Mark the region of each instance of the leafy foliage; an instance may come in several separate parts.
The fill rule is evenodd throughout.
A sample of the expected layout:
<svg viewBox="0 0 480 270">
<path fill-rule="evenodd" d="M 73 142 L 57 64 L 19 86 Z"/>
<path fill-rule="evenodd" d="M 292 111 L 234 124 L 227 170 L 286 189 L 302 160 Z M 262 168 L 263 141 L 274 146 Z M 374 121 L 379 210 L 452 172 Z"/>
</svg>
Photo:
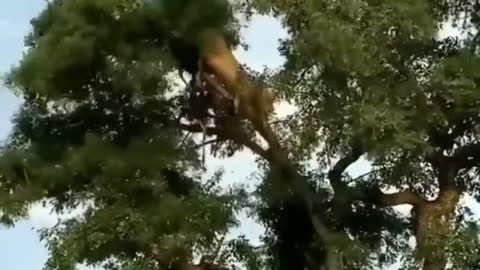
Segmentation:
<svg viewBox="0 0 480 270">
<path fill-rule="evenodd" d="M 194 256 L 211 252 L 219 242 L 218 237 L 237 225 L 236 213 L 249 207 L 267 229 L 262 246 L 253 246 L 243 237 L 226 241 L 219 260 L 220 268 L 242 263 L 247 269 L 366 269 L 385 268 L 402 258 L 405 268 L 442 269 L 449 265 L 455 269 L 477 269 L 478 222 L 461 220 L 469 213 L 465 208 L 455 211 L 463 194 L 479 198 L 478 166 L 480 159 L 479 135 L 480 65 L 478 34 L 480 6 L 472 1 L 383 1 L 255 0 L 230 2 L 219 0 L 54 0 L 32 23 L 33 29 L 25 41 L 29 50 L 8 76 L 8 85 L 26 99 L 14 120 L 15 126 L 7 144 L 2 149 L 0 160 L 0 221 L 8 226 L 25 217 L 31 204 L 49 201 L 57 213 L 68 213 L 81 206 L 84 212 L 42 232 L 51 254 L 45 269 L 74 269 L 76 264 L 102 265 L 108 269 L 191 269 Z M 186 138 L 177 120 L 185 106 L 184 92 L 171 79 L 176 65 L 166 45 L 172 36 L 177 35 L 195 40 L 197 33 L 206 28 L 221 28 L 234 45 L 239 43 L 237 15 L 251 15 L 252 11 L 278 17 L 291 35 L 279 47 L 287 62 L 276 74 L 251 74 L 251 80 L 260 86 L 274 84 L 281 97 L 297 104 L 298 112 L 274 128 L 277 134 L 284 134 L 283 148 L 262 152 L 253 142 L 251 129 L 239 135 L 244 141 L 226 138 L 211 147 L 217 152 L 231 154 L 246 147 L 264 158 L 259 163 L 261 182 L 253 195 L 240 188 L 226 189 L 218 187 L 219 175 L 204 180 L 195 140 Z M 373 164 L 371 173 L 352 179 L 344 170 L 363 156 Z M 466 33 L 464 38 L 438 36 L 439 28 L 451 19 Z M 406 217 L 391 208 L 403 204 L 412 204 L 412 215 Z M 408 244 L 410 236 L 418 240 L 415 252 Z M 304 165 L 316 155 L 315 167 Z M 387 194 L 386 189 L 399 191 Z"/>
</svg>

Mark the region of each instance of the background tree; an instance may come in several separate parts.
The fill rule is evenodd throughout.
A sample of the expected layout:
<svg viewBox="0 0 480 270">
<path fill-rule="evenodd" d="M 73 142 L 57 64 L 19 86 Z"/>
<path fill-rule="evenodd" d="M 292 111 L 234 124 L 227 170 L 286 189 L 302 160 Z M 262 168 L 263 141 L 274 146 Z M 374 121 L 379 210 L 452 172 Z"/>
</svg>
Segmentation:
<svg viewBox="0 0 480 270">
<path fill-rule="evenodd" d="M 135 1 L 131 0 L 53 0 L 32 23 L 34 28 L 26 41 L 30 49 L 10 75 L 10 85 L 26 98 L 15 120 L 15 129 L 1 155 L 0 207 L 3 223 L 11 225 L 24 215 L 32 203 L 50 198 L 57 212 L 68 212 L 82 204 L 86 210 L 82 215 L 65 221 L 41 235 L 48 240 L 51 256 L 46 269 L 72 269 L 76 263 L 101 264 L 108 268 L 137 269 L 189 269 L 203 265 L 191 263 L 195 254 L 210 254 L 224 234 L 236 223 L 235 213 L 243 207 L 251 207 L 266 227 L 265 249 L 254 249 L 242 238 L 227 242 L 217 263 L 225 267 L 240 260 L 247 268 L 304 269 L 357 269 L 385 267 L 403 255 L 406 265 L 420 263 L 424 269 L 443 269 L 448 264 L 457 269 L 478 268 L 476 222 L 467 218 L 468 210 L 458 209 L 461 195 L 468 194 L 478 197 L 478 107 L 479 97 L 477 68 L 479 64 L 476 33 L 478 4 L 467 1 L 291 1 L 287 0 L 227 2 L 218 0 Z M 199 125 L 177 121 L 186 106 L 185 91 L 176 93 L 169 77 L 176 68 L 166 45 L 173 32 L 189 37 L 208 27 L 221 28 L 234 43 L 238 44 L 236 14 L 250 15 L 252 9 L 257 12 L 279 16 L 291 35 L 279 48 L 288 61 L 276 74 L 251 74 L 250 80 L 274 85 L 284 98 L 295 102 L 299 111 L 286 122 L 268 126 L 273 135 L 266 138 L 266 146 L 258 141 L 248 120 L 211 121 L 205 133 L 216 138 L 212 148 L 228 155 L 245 146 L 260 157 L 259 168 L 262 180 L 253 201 L 248 200 L 243 189 L 223 190 L 215 185 L 218 178 L 207 181 L 201 179 L 201 166 L 194 140 L 184 136 L 186 132 L 201 132 Z M 461 26 L 472 34 L 463 39 L 438 39 L 439 26 L 451 18 L 468 21 Z M 365 157 L 373 163 L 372 173 L 350 180 L 344 170 L 361 157 Z M 414 215 L 406 219 L 390 207 L 411 203 Z M 411 260 L 408 239 L 412 234 L 417 240 L 416 260 Z M 305 164 L 316 154 L 318 165 L 313 169 Z M 385 194 L 385 188 L 396 188 L 398 192 Z"/>
<path fill-rule="evenodd" d="M 363 223 L 361 228 L 348 217 L 355 212 L 374 216 L 376 221 L 382 220 L 371 211 L 383 216 L 388 213 L 384 208 L 409 203 L 413 208 L 411 232 L 417 239 L 418 259 L 423 260 L 423 269 L 443 269 L 452 259 L 452 236 L 455 230 L 461 230 L 461 225 L 453 219 L 456 215 L 465 215 L 464 211 L 454 212 L 463 193 L 478 197 L 478 105 L 479 99 L 478 62 L 478 3 L 474 1 L 356 1 L 350 2 L 310 1 L 267 1 L 253 1 L 252 5 L 264 13 L 273 12 L 282 18 L 292 37 L 283 44 L 281 50 L 288 60 L 278 87 L 287 97 L 295 100 L 299 107 L 298 117 L 291 120 L 292 130 L 301 130 L 293 146 L 300 159 L 307 159 L 319 145 L 318 159 L 321 169 L 333 157 L 341 158 L 326 175 L 334 193 L 332 210 L 341 230 L 361 234 L 357 236 L 363 238 L 373 224 Z M 364 155 L 373 165 L 371 173 L 353 181 L 342 176 L 344 169 Z M 465 38 L 438 38 L 438 29 L 451 20 L 464 32 Z M 399 191 L 392 194 L 385 194 L 379 189 L 389 187 Z M 452 264 L 460 270 L 468 267 Z M 377 233 L 385 228 L 371 228 Z"/>
</svg>

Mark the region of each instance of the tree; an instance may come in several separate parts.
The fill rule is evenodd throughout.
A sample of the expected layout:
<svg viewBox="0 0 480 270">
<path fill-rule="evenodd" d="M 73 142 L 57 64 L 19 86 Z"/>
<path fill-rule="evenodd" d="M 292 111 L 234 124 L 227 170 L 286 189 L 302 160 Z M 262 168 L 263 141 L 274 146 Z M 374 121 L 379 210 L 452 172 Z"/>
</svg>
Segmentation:
<svg viewBox="0 0 480 270">
<path fill-rule="evenodd" d="M 50 199 L 59 213 L 84 205 L 87 210 L 79 217 L 68 220 L 41 235 L 48 240 L 51 256 L 46 269 L 72 269 L 78 262 L 103 263 L 107 268 L 136 269 L 203 269 L 212 264 L 193 264 L 193 255 L 212 253 L 223 235 L 236 223 L 235 213 L 246 206 L 252 208 L 268 230 L 263 247 L 253 247 L 242 238 L 227 242 L 216 265 L 225 267 L 238 260 L 250 269 L 360 269 L 387 266 L 403 255 L 406 265 L 419 263 L 424 270 L 445 268 L 448 264 L 459 269 L 476 269 L 479 258 L 473 247 L 478 246 L 477 222 L 468 219 L 466 209 L 457 210 L 462 194 L 470 194 L 478 199 L 478 169 L 479 77 L 475 71 L 480 64 L 477 36 L 479 5 L 469 1 L 310 1 L 270 0 L 240 1 L 242 5 L 219 0 L 167 0 L 159 1 L 119 0 L 55 0 L 33 22 L 33 30 L 26 40 L 29 50 L 20 63 L 10 74 L 10 86 L 25 96 L 25 102 L 15 119 L 15 128 L 0 158 L 1 183 L 0 204 L 3 223 L 12 225 L 35 202 Z M 169 77 L 175 70 L 175 62 L 167 45 L 174 34 L 197 42 L 206 28 L 220 30 L 228 44 L 239 45 L 237 14 L 250 15 L 252 11 L 280 17 L 291 35 L 279 48 L 288 61 L 280 71 L 260 74 L 243 69 L 239 82 L 226 81 L 224 74 L 238 72 L 211 65 L 214 81 L 209 83 L 206 99 L 187 97 L 194 90 L 188 87 L 176 93 Z M 201 161 L 194 140 L 185 136 L 185 132 L 202 133 L 215 138 L 211 147 L 217 154 L 228 155 L 245 147 L 260 157 L 259 165 L 262 181 L 252 201 L 243 189 L 223 190 L 216 186 L 216 178 L 206 182 L 201 180 Z M 218 99 L 221 88 L 258 94 L 270 84 L 283 98 L 295 102 L 299 111 L 287 121 L 269 125 L 259 114 L 244 111 L 231 115 L 232 104 L 227 97 Z M 440 25 L 451 18 L 468 21 L 461 26 L 472 33 L 464 39 L 453 38 L 441 39 L 436 36 Z M 344 171 L 363 156 L 373 163 L 372 173 L 351 180 Z M 412 218 L 402 217 L 391 208 L 403 204 L 413 205 Z M 408 237 L 413 235 L 417 242 L 415 256 L 409 256 Z M 305 165 L 314 153 L 319 165 L 312 170 Z M 202 120 L 179 122 L 179 117 L 193 114 Z M 240 106 L 252 105 L 259 100 L 240 99 Z M 233 60 L 227 52 L 219 57 L 219 62 Z M 205 114 L 207 104 L 215 111 L 213 115 Z M 385 188 L 396 188 L 396 193 L 386 193 Z M 258 135 L 264 138 L 266 146 L 258 141 Z"/>
<path fill-rule="evenodd" d="M 163 268 L 169 265 L 175 269 L 190 269 L 194 251 L 206 255 L 218 245 L 222 235 L 236 223 L 234 215 L 243 201 L 243 194 L 236 190 L 219 190 L 217 184 L 219 176 L 209 179 L 200 179 L 200 163 L 192 140 L 184 138 L 176 120 L 179 98 L 168 99 L 163 96 L 173 86 L 165 76 L 173 68 L 162 39 L 161 25 L 155 18 L 162 16 L 161 6 L 135 7 L 134 1 L 53 1 L 32 23 L 34 29 L 27 39 L 29 50 L 18 67 L 13 70 L 10 77 L 13 87 L 18 87 L 25 101 L 15 119 L 15 127 L 8 144 L 2 150 L 1 214 L 3 223 L 10 225 L 23 216 L 32 203 L 49 200 L 57 212 L 64 213 L 81 206 L 86 210 L 81 216 L 69 219 L 41 235 L 47 241 L 51 256 L 46 269 L 73 269 L 76 263 L 84 262 L 91 264 L 105 263 L 110 267 L 121 267 L 127 269 L 142 269 L 153 264 Z M 228 242 L 226 251 L 242 248 L 248 252 L 248 243 L 240 240 Z M 172 1 L 168 9 L 174 13 L 177 1 Z"/>
<path fill-rule="evenodd" d="M 361 208 L 381 208 L 404 204 L 412 204 L 414 213 L 412 231 L 416 238 L 419 259 L 423 259 L 423 269 L 443 269 L 452 256 L 448 240 L 460 225 L 452 220 L 462 194 L 469 194 L 478 198 L 478 92 L 478 76 L 475 71 L 478 67 L 478 3 L 471 1 L 417 1 L 413 2 L 383 1 L 356 1 L 351 3 L 320 1 L 306 1 L 300 6 L 297 1 L 255 1 L 254 6 L 264 12 L 272 12 L 283 17 L 292 37 L 281 49 L 288 60 L 278 87 L 299 104 L 299 117 L 293 121 L 294 130 L 301 130 L 295 146 L 301 149 L 300 156 L 307 156 L 320 141 L 323 145 L 319 160 L 335 157 L 341 158 L 327 175 L 334 192 L 333 204 L 355 208 L 360 207 L 355 203 L 362 202 Z M 373 173 L 352 182 L 342 178 L 343 170 L 363 155 L 373 163 Z M 440 26 L 451 18 L 467 35 L 465 39 L 454 38 L 440 39 L 436 35 Z M 400 192 L 385 195 L 379 188 L 394 187 Z M 351 224 L 342 224 L 342 229 L 355 230 Z M 336 217 L 346 218 L 337 212 Z"/>
</svg>

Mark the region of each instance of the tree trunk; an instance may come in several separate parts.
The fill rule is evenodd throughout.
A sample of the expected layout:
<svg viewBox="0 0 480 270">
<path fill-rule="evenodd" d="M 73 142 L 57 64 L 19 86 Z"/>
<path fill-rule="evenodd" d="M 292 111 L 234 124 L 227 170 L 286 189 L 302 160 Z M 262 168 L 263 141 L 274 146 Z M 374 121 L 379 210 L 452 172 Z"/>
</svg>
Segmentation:
<svg viewBox="0 0 480 270">
<path fill-rule="evenodd" d="M 343 258 L 342 254 L 333 250 L 328 252 L 327 253 L 327 258 L 326 262 L 327 266 L 326 270 L 342 270 L 344 269 Z"/>
<path fill-rule="evenodd" d="M 422 203 L 415 207 L 416 221 L 416 234 L 417 248 L 419 259 L 423 259 L 423 270 L 440 270 L 445 269 L 447 261 L 445 254 L 444 246 L 441 241 L 448 237 L 452 229 L 452 224 L 451 219 L 461 194 L 453 187 L 442 190 L 436 200 Z"/>
</svg>

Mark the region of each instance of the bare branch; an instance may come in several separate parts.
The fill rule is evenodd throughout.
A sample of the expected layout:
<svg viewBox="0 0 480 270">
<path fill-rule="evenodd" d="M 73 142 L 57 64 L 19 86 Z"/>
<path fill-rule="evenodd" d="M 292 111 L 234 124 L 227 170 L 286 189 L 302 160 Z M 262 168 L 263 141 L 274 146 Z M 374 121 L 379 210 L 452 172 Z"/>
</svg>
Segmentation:
<svg viewBox="0 0 480 270">
<path fill-rule="evenodd" d="M 200 144 L 193 146 L 192 149 L 197 149 L 208 145 L 213 143 L 221 141 L 218 139 L 213 139 L 203 142 Z"/>
</svg>

